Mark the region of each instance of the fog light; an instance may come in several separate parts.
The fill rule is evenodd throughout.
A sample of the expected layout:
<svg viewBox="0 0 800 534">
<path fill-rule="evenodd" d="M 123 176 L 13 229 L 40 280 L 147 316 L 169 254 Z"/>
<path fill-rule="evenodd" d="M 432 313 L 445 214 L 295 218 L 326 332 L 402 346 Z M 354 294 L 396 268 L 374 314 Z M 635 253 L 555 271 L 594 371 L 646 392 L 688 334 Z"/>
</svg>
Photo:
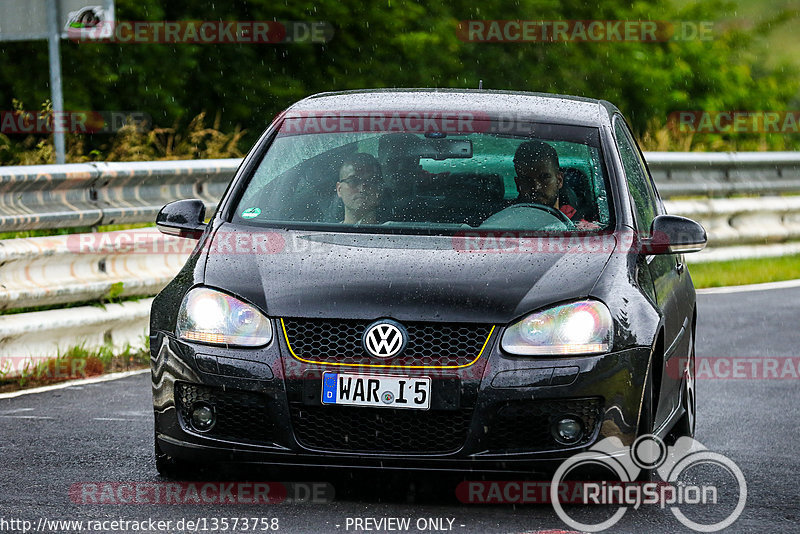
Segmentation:
<svg viewBox="0 0 800 534">
<path fill-rule="evenodd" d="M 572 416 L 568 416 L 558 419 L 552 429 L 553 436 L 559 443 L 566 444 L 572 444 L 577 442 L 582 438 L 584 433 L 583 424 L 581 420 Z"/>
<path fill-rule="evenodd" d="M 201 403 L 193 405 L 191 417 L 192 426 L 199 431 L 208 431 L 214 426 L 216 418 L 213 407 L 207 404 Z"/>
</svg>

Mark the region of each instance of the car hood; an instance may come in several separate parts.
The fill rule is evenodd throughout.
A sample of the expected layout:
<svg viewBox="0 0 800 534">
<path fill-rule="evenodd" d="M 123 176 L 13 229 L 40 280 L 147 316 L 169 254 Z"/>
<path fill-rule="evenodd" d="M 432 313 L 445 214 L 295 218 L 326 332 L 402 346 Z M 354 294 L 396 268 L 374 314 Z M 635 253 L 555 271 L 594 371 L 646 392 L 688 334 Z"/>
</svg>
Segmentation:
<svg viewBox="0 0 800 534">
<path fill-rule="evenodd" d="M 281 230 L 254 231 L 226 223 L 220 226 L 209 243 L 204 285 L 221 289 L 250 301 L 272 317 L 373 319 L 387 317 L 408 321 L 415 320 L 506 323 L 528 312 L 552 303 L 587 297 L 602 271 L 615 245 L 614 235 L 594 236 L 595 243 L 601 239 L 605 246 L 583 246 L 579 238 L 529 238 L 525 240 L 490 235 L 436 236 L 341 233 Z"/>
</svg>

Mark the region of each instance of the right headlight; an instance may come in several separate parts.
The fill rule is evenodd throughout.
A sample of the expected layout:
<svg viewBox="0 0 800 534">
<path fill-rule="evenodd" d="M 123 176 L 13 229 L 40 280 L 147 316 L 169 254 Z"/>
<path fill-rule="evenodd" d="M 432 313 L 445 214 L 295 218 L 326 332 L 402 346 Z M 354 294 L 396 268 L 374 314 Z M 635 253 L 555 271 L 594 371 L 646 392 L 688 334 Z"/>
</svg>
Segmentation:
<svg viewBox="0 0 800 534">
<path fill-rule="evenodd" d="M 583 300 L 567 304 L 557 306 L 531 314 L 507 328 L 501 341 L 501 348 L 509 353 L 517 355 L 556 355 L 579 354 L 608 352 L 612 346 L 613 336 L 613 321 L 609 310 L 602 302 L 591 300 Z"/>
<path fill-rule="evenodd" d="M 272 328 L 269 320 L 255 307 L 234 297 L 212 289 L 199 287 L 189 291 L 183 300 L 178 315 L 176 333 L 179 338 L 187 340 L 213 344 L 247 346 L 259 346 L 267 344 L 272 339 Z"/>
</svg>

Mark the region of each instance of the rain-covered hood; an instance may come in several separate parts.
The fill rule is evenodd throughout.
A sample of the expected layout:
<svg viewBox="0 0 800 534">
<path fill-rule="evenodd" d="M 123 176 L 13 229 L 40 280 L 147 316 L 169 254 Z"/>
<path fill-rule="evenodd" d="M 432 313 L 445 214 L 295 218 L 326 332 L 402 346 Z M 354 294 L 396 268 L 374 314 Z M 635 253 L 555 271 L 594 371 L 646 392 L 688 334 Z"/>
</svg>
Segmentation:
<svg viewBox="0 0 800 534">
<path fill-rule="evenodd" d="M 426 320 L 505 323 L 545 305 L 588 296 L 613 250 L 615 241 L 612 235 L 593 237 L 592 246 L 584 246 L 579 239 L 556 238 L 496 239 L 492 236 L 469 235 L 452 237 L 271 230 L 258 230 L 223 223 L 207 246 L 209 250 L 205 272 L 205 285 L 224 289 L 261 307 L 269 316 L 366 319 L 390 317 L 400 320 Z"/>
</svg>

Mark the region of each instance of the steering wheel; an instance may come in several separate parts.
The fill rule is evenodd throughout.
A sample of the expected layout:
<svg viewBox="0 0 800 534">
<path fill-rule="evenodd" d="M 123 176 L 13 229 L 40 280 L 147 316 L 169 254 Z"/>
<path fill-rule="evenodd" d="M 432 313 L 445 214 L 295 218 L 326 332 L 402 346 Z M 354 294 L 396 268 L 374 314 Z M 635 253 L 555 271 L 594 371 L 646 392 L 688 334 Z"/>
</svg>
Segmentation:
<svg viewBox="0 0 800 534">
<path fill-rule="evenodd" d="M 559 210 L 553 207 L 542 204 L 534 203 L 521 203 L 517 204 L 513 204 L 506 209 L 523 208 L 532 208 L 539 209 L 545 211 L 558 218 L 567 225 L 568 228 L 574 227 L 572 220 L 565 214 Z"/>
<path fill-rule="evenodd" d="M 570 230 L 574 229 L 574 223 L 561 211 L 553 207 L 537 203 L 517 203 L 509 206 L 486 219 L 481 226 L 496 224 L 498 219 L 508 222 L 518 218 L 525 218 L 525 213 L 532 209 L 539 210 L 544 212 L 556 219 L 565 226 L 565 229 Z M 546 226 L 550 224 L 546 221 L 542 221 Z"/>
</svg>

